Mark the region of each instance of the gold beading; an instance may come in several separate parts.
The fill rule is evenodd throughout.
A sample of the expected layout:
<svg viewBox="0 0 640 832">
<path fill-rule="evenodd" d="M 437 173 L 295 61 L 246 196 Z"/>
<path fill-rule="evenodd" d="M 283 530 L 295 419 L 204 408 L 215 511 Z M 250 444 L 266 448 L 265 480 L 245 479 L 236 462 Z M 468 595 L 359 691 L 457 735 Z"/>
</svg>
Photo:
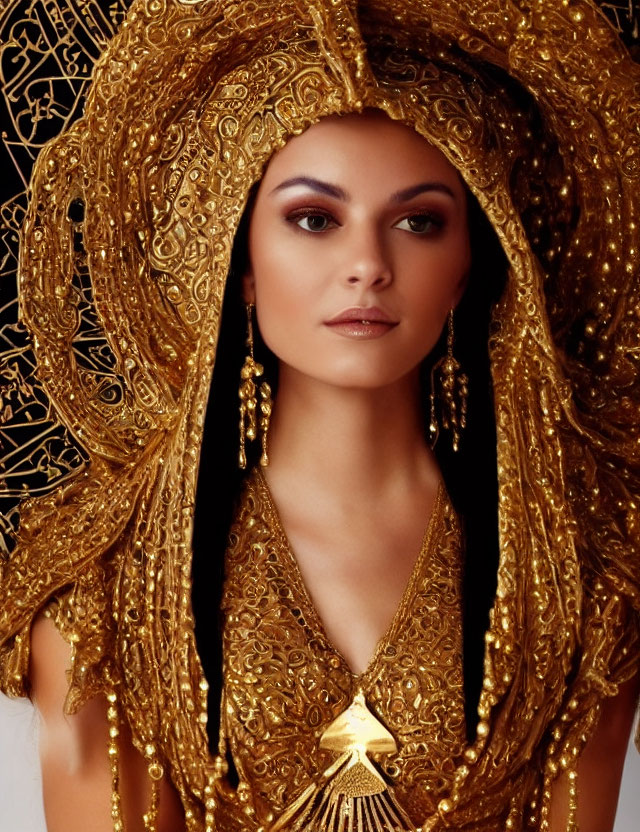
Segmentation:
<svg viewBox="0 0 640 832">
<path fill-rule="evenodd" d="M 425 827 L 486 826 L 498 806 L 509 806 L 516 774 L 530 803 L 526 812 L 514 804 L 508 823 L 543 829 L 551 784 L 560 771 L 572 771 L 597 719 L 601 702 L 636 670 L 640 578 L 638 503 L 640 497 L 638 209 L 638 71 L 606 20 L 588 0 L 540 0 L 505 4 L 502 0 L 344 3 L 254 0 L 250 2 L 139 0 L 98 62 L 84 117 L 38 156 L 22 243 L 20 271 L 21 315 L 33 338 L 40 382 L 64 423 L 87 452 L 86 468 L 53 494 L 25 503 L 17 549 L 0 564 L 0 625 L 2 689 L 18 695 L 27 690 L 30 623 L 52 596 L 60 607 L 56 622 L 76 647 L 68 705 L 73 710 L 97 692 L 112 692 L 142 754 L 149 747 L 182 796 L 189 830 L 214 829 L 218 769 L 207 748 L 206 684 L 196 648 L 191 607 L 191 534 L 201 438 L 233 238 L 249 192 L 274 150 L 322 116 L 376 107 L 416 128 L 457 166 L 496 230 L 510 263 L 508 286 L 495 310 L 490 346 L 498 442 L 500 560 L 498 588 L 488 632 L 476 739 L 456 762 L 453 786 Z M 108 344 L 110 372 L 102 376 L 78 363 L 74 347 L 80 313 L 73 277 L 80 267 L 90 275 L 96 326 Z M 69 204 L 84 200 L 83 253 L 75 252 Z"/>
</svg>

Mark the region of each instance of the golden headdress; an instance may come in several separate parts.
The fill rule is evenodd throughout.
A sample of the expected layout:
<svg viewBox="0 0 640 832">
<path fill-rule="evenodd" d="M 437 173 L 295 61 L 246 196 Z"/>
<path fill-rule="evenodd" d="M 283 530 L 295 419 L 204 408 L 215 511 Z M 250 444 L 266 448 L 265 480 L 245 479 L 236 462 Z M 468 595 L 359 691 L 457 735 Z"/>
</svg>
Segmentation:
<svg viewBox="0 0 640 832">
<path fill-rule="evenodd" d="M 38 158 L 21 251 L 21 313 L 33 337 L 41 382 L 67 426 L 87 451 L 91 462 L 65 489 L 25 505 L 18 547 L 2 567 L 2 686 L 18 694 L 26 687 L 29 623 L 48 598 L 64 589 L 72 596 L 65 628 L 76 649 L 69 708 L 104 689 L 131 724 L 135 743 L 148 758 L 153 778 L 169 765 L 193 830 L 213 825 L 217 771 L 206 745 L 206 686 L 196 649 L 190 603 L 190 549 L 199 452 L 233 239 L 249 193 L 275 149 L 323 116 L 375 107 L 410 125 L 444 152 L 461 173 L 494 227 L 509 261 L 509 282 L 495 312 L 490 348 L 496 412 L 500 506 L 500 568 L 487 645 L 477 738 L 458 762 L 454 790 L 425 828 L 466 828 L 489 820 L 497 798 L 517 788 L 532 796 L 534 823 L 544 829 L 544 791 L 559 769 L 571 769 L 598 714 L 597 703 L 633 672 L 640 591 L 638 504 L 640 493 L 639 387 L 640 329 L 638 222 L 640 166 L 640 72 L 604 18 L 588 0 L 480 0 L 462 5 L 441 0 L 346 2 L 323 0 L 139 0 L 97 65 L 84 117 Z M 78 325 L 76 274 L 89 273 L 96 319 L 108 342 L 111 374 L 99 376 L 84 366 L 73 349 Z M 523 766 L 545 737 L 546 767 L 539 780 Z"/>
</svg>

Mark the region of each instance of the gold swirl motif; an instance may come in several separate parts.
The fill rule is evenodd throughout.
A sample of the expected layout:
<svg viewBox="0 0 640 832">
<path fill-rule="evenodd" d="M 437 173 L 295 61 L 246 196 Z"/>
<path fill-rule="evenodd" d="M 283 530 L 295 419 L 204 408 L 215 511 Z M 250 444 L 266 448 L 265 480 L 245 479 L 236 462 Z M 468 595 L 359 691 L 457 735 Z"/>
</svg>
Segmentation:
<svg viewBox="0 0 640 832">
<path fill-rule="evenodd" d="M 190 595 L 192 521 L 202 434 L 233 239 L 249 193 L 275 149 L 320 118 L 372 106 L 411 125 L 455 164 L 497 231 L 511 266 L 506 291 L 494 311 L 490 351 L 497 427 L 500 552 L 498 587 L 488 631 L 477 737 L 461 754 L 447 753 L 438 806 L 425 812 L 424 828 L 498 829 L 547 829 L 550 786 L 560 771 L 572 770 L 597 720 L 601 702 L 636 670 L 640 579 L 638 381 L 640 377 L 637 104 L 640 73 L 603 13 L 589 0 L 521 2 L 368 1 L 220 0 L 192 4 L 158 0 L 136 0 L 97 64 L 83 117 L 38 155 L 22 236 L 20 278 L 22 328 L 6 331 L 15 351 L 5 361 L 8 394 L 3 401 L 7 447 L 15 448 L 16 424 L 35 423 L 33 443 L 20 459 L 5 455 L 3 475 L 13 499 L 27 494 L 17 548 L 0 557 L 0 677 L 3 690 L 20 695 L 28 688 L 30 622 L 55 597 L 77 648 L 71 682 L 74 708 L 96 691 L 110 692 L 112 712 L 129 723 L 134 741 L 155 771 L 168 770 L 183 800 L 190 832 L 259 828 L 249 813 L 234 827 L 217 764 L 207 750 L 207 682 L 196 649 Z M 31 56 L 25 27 L 1 47 L 20 73 Z M 98 7 L 86 2 L 96 12 L 88 27 L 100 50 L 107 37 Z M 62 4 L 47 2 L 54 32 L 69 28 Z M 92 60 L 79 57 L 77 78 L 82 87 Z M 24 112 L 57 113 L 30 98 Z M 7 207 L 16 236 L 23 208 Z M 621 22 L 628 17 L 621 3 L 605 3 Z M 71 208 L 80 201 L 86 208 L 81 218 Z"/>
<path fill-rule="evenodd" d="M 0 147 L 3 165 L 1 218 L 3 253 L 0 264 L 0 506 L 0 551 L 8 556 L 18 524 L 18 503 L 26 497 L 42 495 L 71 481 L 87 464 L 86 452 L 53 409 L 36 372 L 36 361 L 24 327 L 19 324 L 16 297 L 19 232 L 24 220 L 29 180 L 34 162 L 47 140 L 65 129 L 80 115 L 94 63 L 124 18 L 128 1 L 114 0 L 107 9 L 96 0 L 53 0 L 31 3 L 20 0 L 9 0 L 0 11 L 0 61 L 3 81 L 0 97 L 2 132 Z M 121 390 L 104 336 L 96 318 L 88 272 L 78 253 L 72 289 L 60 295 L 56 319 L 64 330 L 66 324 L 74 331 L 73 348 L 78 365 L 102 379 L 96 394 L 107 404 L 114 403 Z M 80 248 L 81 223 L 74 221 L 75 247 Z"/>
</svg>

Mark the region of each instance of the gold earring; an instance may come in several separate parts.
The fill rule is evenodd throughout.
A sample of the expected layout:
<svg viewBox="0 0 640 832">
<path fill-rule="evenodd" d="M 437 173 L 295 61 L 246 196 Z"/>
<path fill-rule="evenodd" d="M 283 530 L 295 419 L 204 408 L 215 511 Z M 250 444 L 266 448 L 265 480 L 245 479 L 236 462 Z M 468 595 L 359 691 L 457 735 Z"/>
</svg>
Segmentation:
<svg viewBox="0 0 640 832">
<path fill-rule="evenodd" d="M 263 375 L 264 369 L 262 365 L 255 361 L 254 354 L 253 325 L 252 319 L 253 303 L 246 303 L 247 319 L 247 344 L 249 351 L 241 371 L 241 381 L 239 389 L 240 409 L 240 440 L 239 465 L 241 469 L 245 469 L 247 464 L 245 445 L 245 440 L 252 441 L 257 438 L 257 414 L 258 406 L 255 379 Z M 271 388 L 264 380 L 260 386 L 260 415 L 259 426 L 261 433 L 261 441 L 262 451 L 260 462 L 262 466 L 268 466 L 267 443 L 267 436 L 272 409 Z"/>
<path fill-rule="evenodd" d="M 448 314 L 447 349 L 446 355 L 434 365 L 431 372 L 430 415 L 429 433 L 432 447 L 434 447 L 438 438 L 440 429 L 436 411 L 436 397 L 440 400 L 440 421 L 443 428 L 451 432 L 453 450 L 458 451 L 462 431 L 466 426 L 468 387 L 468 376 L 462 372 L 461 364 L 453 357 L 454 330 L 453 309 Z M 439 377 L 439 396 L 436 390 L 436 370 Z"/>
</svg>

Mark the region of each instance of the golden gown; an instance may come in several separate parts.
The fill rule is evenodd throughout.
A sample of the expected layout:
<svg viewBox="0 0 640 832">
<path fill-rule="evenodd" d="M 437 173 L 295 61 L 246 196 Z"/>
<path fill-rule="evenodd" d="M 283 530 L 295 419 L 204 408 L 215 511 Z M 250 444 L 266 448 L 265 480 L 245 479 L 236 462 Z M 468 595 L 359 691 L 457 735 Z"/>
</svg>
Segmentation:
<svg viewBox="0 0 640 832">
<path fill-rule="evenodd" d="M 373 0 L 363 3 L 322 0 L 137 0 L 96 66 L 83 117 L 40 153 L 21 241 L 20 315 L 32 338 L 40 382 L 60 419 L 85 451 L 85 468 L 52 494 L 25 502 L 16 548 L 0 559 L 0 685 L 14 696 L 28 692 L 30 623 L 46 605 L 74 651 L 67 707 L 72 712 L 97 693 L 108 696 L 115 829 L 121 829 L 117 769 L 120 727 L 125 720 L 155 784 L 167 773 L 181 796 L 189 832 L 228 831 L 217 820 L 230 802 L 224 759 L 209 752 L 207 730 L 207 685 L 196 643 L 191 598 L 193 516 L 204 418 L 217 352 L 223 298 L 235 235 L 247 200 L 270 157 L 286 140 L 323 117 L 375 107 L 413 127 L 453 162 L 493 226 L 508 260 L 507 286 L 494 310 L 489 348 L 497 441 L 500 557 L 496 593 L 485 638 L 484 673 L 475 736 L 454 760 L 446 795 L 423 822 L 424 829 L 486 830 L 495 828 L 547 830 L 551 783 L 567 770 L 576 802 L 575 764 L 598 718 L 601 702 L 637 671 L 640 598 L 640 449 L 639 436 L 640 293 L 638 108 L 640 72 L 600 12 L 589 0 L 476 0 L 466 4 L 437 0 Z M 78 358 L 79 274 L 90 277 L 92 313 L 110 368 L 99 375 Z M 155 788 L 145 824 L 153 830 L 158 799 Z M 70 210 L 77 201 L 85 205 L 83 216 Z"/>
<path fill-rule="evenodd" d="M 328 726 L 346 710 L 359 691 L 378 720 L 389 730 L 397 746 L 395 752 L 372 755 L 383 777 L 393 786 L 394 796 L 416 826 L 437 811 L 438 803 L 450 792 L 457 758 L 464 752 L 465 736 L 462 679 L 461 566 L 460 535 L 454 511 L 441 487 L 411 576 L 399 606 L 364 673 L 354 674 L 327 636 L 302 579 L 261 473 L 250 476 L 231 534 L 222 607 L 224 615 L 224 701 L 221 730 L 236 773 L 255 818 L 255 828 L 278 819 L 309 786 L 322 781 L 322 774 L 336 760 L 337 752 L 322 748 L 321 738 Z M 233 820 L 233 805 L 219 825 L 226 830 L 250 828 L 246 817 Z"/>
</svg>

